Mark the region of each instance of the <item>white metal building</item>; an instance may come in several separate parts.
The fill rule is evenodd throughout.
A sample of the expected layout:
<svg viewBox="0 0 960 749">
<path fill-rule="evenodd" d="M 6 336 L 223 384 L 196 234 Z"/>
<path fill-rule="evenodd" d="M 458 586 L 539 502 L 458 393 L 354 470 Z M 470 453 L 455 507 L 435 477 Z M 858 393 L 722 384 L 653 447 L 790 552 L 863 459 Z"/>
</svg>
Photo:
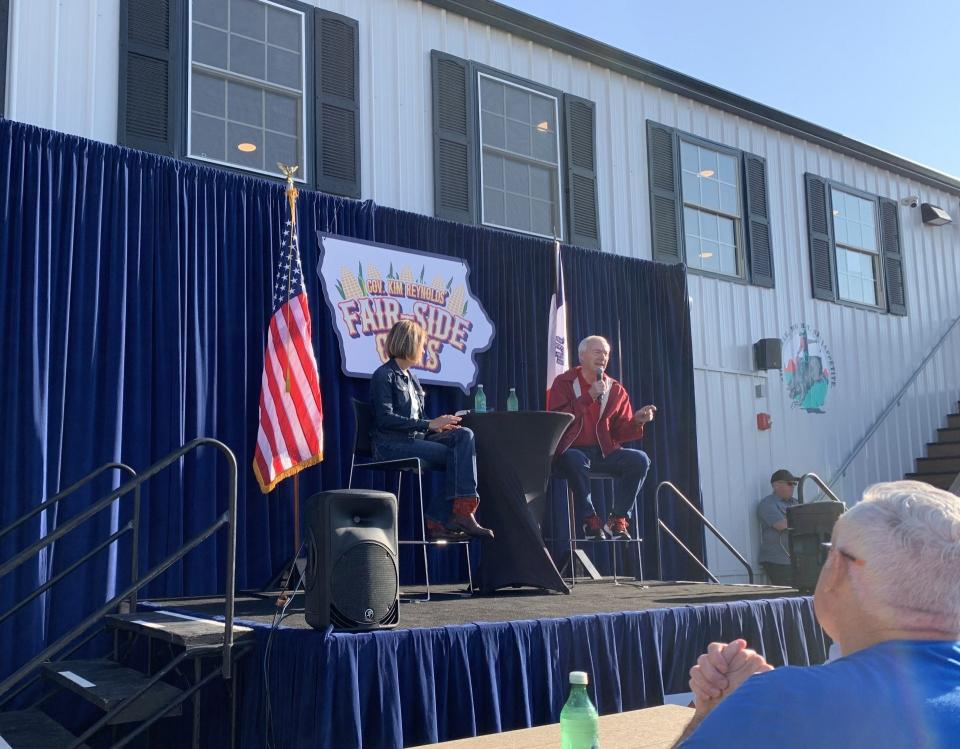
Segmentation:
<svg viewBox="0 0 960 749">
<path fill-rule="evenodd" d="M 628 256 L 687 263 L 693 324 L 700 464 L 706 513 L 747 557 L 755 560 L 758 532 L 753 510 L 775 467 L 820 473 L 850 503 L 872 482 L 904 477 L 931 442 L 960 440 L 960 431 L 937 433 L 958 406 L 960 227 L 923 222 L 934 207 L 959 215 L 960 180 L 486 0 L 0 0 L 2 111 L 5 117 L 61 131 L 257 173 L 279 160 L 299 162 L 306 185 L 404 210 L 527 231 Z M 937 482 L 948 486 L 960 469 L 960 453 L 947 444 L 931 451 L 942 459 L 921 466 Z M 782 339 L 784 371 L 755 369 L 753 343 L 764 338 Z M 710 566 L 722 579 L 742 579 L 742 568 L 711 544 Z M 771 429 L 758 429 L 758 414 L 770 414 Z"/>
</svg>

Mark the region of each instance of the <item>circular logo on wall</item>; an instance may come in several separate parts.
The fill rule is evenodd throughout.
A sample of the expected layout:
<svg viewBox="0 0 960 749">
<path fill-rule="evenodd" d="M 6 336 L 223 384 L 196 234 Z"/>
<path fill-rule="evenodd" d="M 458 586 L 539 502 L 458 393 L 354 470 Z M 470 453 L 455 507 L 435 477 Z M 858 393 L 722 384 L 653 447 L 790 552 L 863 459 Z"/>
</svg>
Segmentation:
<svg viewBox="0 0 960 749">
<path fill-rule="evenodd" d="M 804 323 L 798 323 L 791 326 L 782 337 L 782 343 L 784 362 L 781 372 L 781 377 L 786 386 L 793 407 L 801 409 L 809 413 L 825 413 L 825 405 L 831 389 L 836 386 L 836 369 L 832 354 L 822 339 L 820 332 Z"/>
</svg>

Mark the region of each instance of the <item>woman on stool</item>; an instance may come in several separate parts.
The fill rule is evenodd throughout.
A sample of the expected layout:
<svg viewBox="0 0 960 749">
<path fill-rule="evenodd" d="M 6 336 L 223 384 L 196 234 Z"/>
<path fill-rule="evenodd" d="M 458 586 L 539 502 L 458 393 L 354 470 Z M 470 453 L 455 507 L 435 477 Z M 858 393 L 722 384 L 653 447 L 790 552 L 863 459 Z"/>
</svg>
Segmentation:
<svg viewBox="0 0 960 749">
<path fill-rule="evenodd" d="M 402 320 L 393 325 L 384 343 L 390 359 L 373 373 L 370 388 L 370 400 L 374 415 L 374 423 L 371 433 L 374 459 L 380 461 L 419 457 L 427 469 L 445 471 L 445 490 L 442 498 L 434 497 L 426 511 L 427 532 L 432 539 L 461 540 L 465 535 L 481 538 L 493 538 L 493 532 L 479 525 L 474 514 L 478 506 L 475 447 L 473 431 L 459 426 L 460 416 L 442 415 L 430 420 L 423 417 L 424 392 L 411 367 L 422 363 L 427 336 L 425 331 L 417 322 Z"/>
</svg>

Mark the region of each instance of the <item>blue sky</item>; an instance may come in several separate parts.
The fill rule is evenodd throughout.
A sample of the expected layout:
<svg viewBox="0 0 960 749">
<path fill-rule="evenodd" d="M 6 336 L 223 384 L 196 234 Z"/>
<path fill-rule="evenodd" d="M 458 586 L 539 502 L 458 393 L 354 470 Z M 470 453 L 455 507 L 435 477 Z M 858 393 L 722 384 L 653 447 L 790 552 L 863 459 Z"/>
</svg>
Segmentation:
<svg viewBox="0 0 960 749">
<path fill-rule="evenodd" d="M 956 0 L 926 0 L 917 3 L 888 0 L 809 0 L 799 3 L 770 0 L 552 0 L 500 0 L 505 4 L 867 143 L 960 178 L 960 39 L 960 3 Z"/>
</svg>

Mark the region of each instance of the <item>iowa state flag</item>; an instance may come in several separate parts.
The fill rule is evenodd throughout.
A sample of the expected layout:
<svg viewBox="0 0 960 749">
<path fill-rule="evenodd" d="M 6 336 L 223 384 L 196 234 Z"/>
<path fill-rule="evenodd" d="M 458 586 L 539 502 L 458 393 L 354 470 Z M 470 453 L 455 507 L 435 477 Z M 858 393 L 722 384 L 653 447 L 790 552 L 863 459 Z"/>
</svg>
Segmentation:
<svg viewBox="0 0 960 749">
<path fill-rule="evenodd" d="M 564 282 L 560 247 L 560 243 L 556 240 L 555 247 L 555 289 L 551 299 L 549 320 L 546 388 L 548 393 L 557 375 L 569 370 L 569 348 L 567 340 L 567 325 L 565 305 Z"/>
</svg>

